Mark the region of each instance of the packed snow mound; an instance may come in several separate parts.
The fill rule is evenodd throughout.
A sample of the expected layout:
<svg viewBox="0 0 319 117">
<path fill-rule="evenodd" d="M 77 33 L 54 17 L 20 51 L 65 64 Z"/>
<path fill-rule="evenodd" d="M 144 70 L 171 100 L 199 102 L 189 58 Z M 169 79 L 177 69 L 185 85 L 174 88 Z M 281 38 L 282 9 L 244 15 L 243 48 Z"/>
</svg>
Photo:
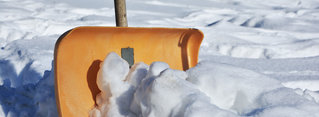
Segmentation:
<svg viewBox="0 0 319 117">
<path fill-rule="evenodd" d="M 172 117 L 176 116 L 195 117 L 209 117 L 213 116 L 224 117 L 249 116 L 265 117 L 270 116 L 285 116 L 289 117 L 302 116 L 319 116 L 319 104 L 317 103 L 318 95 L 313 92 L 307 92 L 308 95 L 299 92 L 285 87 L 277 80 L 249 70 L 229 65 L 210 62 L 200 62 L 197 66 L 186 71 L 174 70 L 170 68 L 168 64 L 161 62 L 153 62 L 149 67 L 143 63 L 136 63 L 129 71 L 129 66 L 127 62 L 121 58 L 114 52 L 108 54 L 104 61 L 101 64 L 101 68 L 98 73 L 97 84 L 101 91 L 97 98 L 97 107 L 91 110 L 90 116 L 95 117 L 107 116 L 111 117 L 128 116 L 132 117 L 136 116 L 149 117 Z"/>
</svg>

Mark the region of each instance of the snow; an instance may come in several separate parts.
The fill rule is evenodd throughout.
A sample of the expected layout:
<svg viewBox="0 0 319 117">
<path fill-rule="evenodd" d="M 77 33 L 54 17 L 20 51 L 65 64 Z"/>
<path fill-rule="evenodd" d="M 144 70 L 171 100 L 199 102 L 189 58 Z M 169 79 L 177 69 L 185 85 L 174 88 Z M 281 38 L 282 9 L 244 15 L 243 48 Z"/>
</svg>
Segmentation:
<svg viewBox="0 0 319 117">
<path fill-rule="evenodd" d="M 139 62 L 130 69 L 126 68 L 126 63 L 113 54 L 107 61 L 113 61 L 106 65 L 102 76 L 106 78 L 100 86 L 108 92 L 113 90 L 114 95 L 106 97 L 112 100 L 108 109 L 110 114 L 132 116 L 136 114 L 155 116 L 163 116 L 172 114 L 178 116 L 202 116 L 206 115 L 227 116 L 313 116 L 318 116 L 319 82 L 319 0 L 201 0 L 200 2 L 191 0 L 127 0 L 128 24 L 133 27 L 164 27 L 197 28 L 204 32 L 205 37 L 200 48 L 199 57 L 200 63 L 195 67 L 185 72 L 170 69 L 165 63 L 157 62 L 149 66 Z M 0 116 L 57 116 L 54 92 L 54 75 L 52 66 L 54 45 L 59 36 L 69 29 L 79 26 L 115 26 L 113 0 L 107 0 L 21 0 L 0 0 Z M 110 66 L 115 67 L 114 63 L 121 63 L 115 71 L 109 70 Z M 169 104 L 159 103 L 159 98 L 165 99 Z M 114 101 L 119 98 L 124 101 L 119 105 Z M 111 84 L 119 84 L 121 88 L 117 88 Z M 99 114 L 98 109 L 91 114 Z M 123 80 L 114 80 L 115 76 Z M 172 110 L 170 114 L 166 114 L 168 110 Z M 100 95 L 102 103 L 104 96 Z M 129 103 L 126 99 L 131 99 Z M 119 106 L 121 111 L 117 110 Z"/>
<path fill-rule="evenodd" d="M 244 69 L 231 66 L 227 65 L 210 62 L 200 62 L 196 67 L 189 70 L 189 77 L 187 80 L 197 85 L 200 90 L 204 92 L 211 98 L 211 102 L 221 108 L 229 110 L 234 110 L 238 113 L 246 113 L 250 111 L 257 106 L 254 102 L 261 93 L 267 92 L 274 89 L 281 87 L 280 82 L 249 70 Z"/>
<path fill-rule="evenodd" d="M 101 65 L 102 66 L 98 73 L 98 77 L 97 84 L 101 91 L 96 100 L 98 105 L 90 112 L 92 117 L 101 117 L 106 116 L 110 117 L 131 116 L 157 117 L 178 116 L 206 117 L 211 116 L 227 117 L 236 116 L 257 116 L 255 117 L 282 116 L 294 117 L 297 116 L 319 116 L 318 93 L 306 90 L 304 92 L 300 92 L 301 89 L 292 90 L 281 85 L 280 81 L 252 71 L 230 65 L 211 62 L 200 62 L 196 67 L 192 68 L 185 72 L 177 70 L 170 69 L 168 64 L 161 62 L 153 62 L 148 69 L 147 65 L 141 63 L 135 64 L 129 73 L 129 66 L 127 62 L 114 53 L 109 53 Z M 143 72 L 137 73 L 137 70 L 143 70 Z"/>
<path fill-rule="evenodd" d="M 200 91 L 192 83 L 185 80 L 188 76 L 186 72 L 177 70 L 170 69 L 168 64 L 161 62 L 153 62 L 148 69 L 147 65 L 140 63 L 135 64 L 128 74 L 128 63 L 124 60 L 114 53 L 109 53 L 103 63 L 101 63 L 102 66 L 98 73 L 99 74 L 97 82 L 99 89 L 100 87 L 101 92 L 97 97 L 97 107 L 91 110 L 91 116 L 98 117 L 108 116 L 112 117 L 129 116 L 155 116 L 159 117 L 164 116 L 210 116 L 214 115 L 223 116 L 236 116 L 232 113 L 228 113 L 209 103 L 210 98 Z M 137 70 L 147 71 L 138 73 Z M 131 82 L 133 81 L 141 81 L 139 82 Z"/>
<path fill-rule="evenodd" d="M 109 53 L 111 54 L 108 54 L 105 60 L 101 64 L 101 68 L 98 73 L 97 84 L 97 85 L 101 91 L 101 93 L 97 95 L 96 100 L 100 113 L 99 115 L 104 116 L 118 116 L 120 115 L 129 108 L 129 106 L 131 98 L 126 96 L 124 93 L 130 93 L 130 85 L 126 82 L 124 82 L 129 71 L 129 65 L 125 60 L 121 59 L 118 55 L 114 53 Z M 99 112 L 91 112 L 96 114 Z M 118 108 L 122 109 L 118 111 L 117 110 Z M 123 105 L 121 106 L 119 108 L 119 105 Z"/>
</svg>

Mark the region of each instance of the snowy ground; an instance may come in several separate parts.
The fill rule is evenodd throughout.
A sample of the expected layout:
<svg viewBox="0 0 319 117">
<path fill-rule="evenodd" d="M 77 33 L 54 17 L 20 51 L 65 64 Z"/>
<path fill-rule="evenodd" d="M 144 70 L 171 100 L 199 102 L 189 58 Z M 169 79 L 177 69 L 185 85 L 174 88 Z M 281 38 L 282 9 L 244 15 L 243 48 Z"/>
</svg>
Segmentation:
<svg viewBox="0 0 319 117">
<path fill-rule="evenodd" d="M 200 65 L 186 74 L 204 74 L 203 78 L 208 77 L 217 81 L 211 81 L 216 87 L 207 87 L 216 93 L 208 93 L 199 87 L 186 85 L 195 93 L 199 89 L 207 95 L 210 100 L 209 108 L 216 112 L 231 113 L 235 116 L 273 116 L 288 113 L 294 116 L 318 116 L 318 112 L 319 88 L 319 0 L 203 0 L 199 1 L 189 0 L 127 0 L 129 26 L 136 27 L 165 27 L 198 28 L 204 32 L 205 37 L 200 49 Z M 113 0 L 65 0 L 0 0 L 0 107 L 0 116 L 57 116 L 54 94 L 54 87 L 52 66 L 54 43 L 63 32 L 78 26 L 114 26 Z M 248 96 L 249 103 L 241 104 L 236 103 L 236 97 L 237 93 Z M 223 103 L 226 94 L 232 94 L 233 103 Z M 275 80 L 263 83 L 259 87 L 251 84 L 259 84 L 265 77 Z M 278 85 L 270 83 L 273 89 L 263 88 L 270 82 L 279 82 Z M 208 98 L 198 93 L 199 98 Z M 265 101 L 252 101 L 256 98 Z M 257 89 L 250 93 L 248 89 Z M 201 76 L 193 75 L 193 79 Z M 249 80 L 250 76 L 256 80 Z M 230 89 L 242 89 L 236 91 Z M 213 72 L 218 75 L 209 74 Z M 287 99 L 284 97 L 292 97 Z"/>
</svg>

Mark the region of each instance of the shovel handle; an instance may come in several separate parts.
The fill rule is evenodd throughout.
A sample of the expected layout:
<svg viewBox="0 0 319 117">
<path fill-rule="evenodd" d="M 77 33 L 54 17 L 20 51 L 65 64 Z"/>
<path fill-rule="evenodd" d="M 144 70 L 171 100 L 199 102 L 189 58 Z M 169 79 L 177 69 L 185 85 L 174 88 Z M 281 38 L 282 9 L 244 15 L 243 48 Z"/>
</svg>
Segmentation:
<svg viewBox="0 0 319 117">
<path fill-rule="evenodd" d="M 126 4 L 125 0 L 114 0 L 115 8 L 116 24 L 117 27 L 128 27 L 127 19 L 126 10 Z"/>
</svg>

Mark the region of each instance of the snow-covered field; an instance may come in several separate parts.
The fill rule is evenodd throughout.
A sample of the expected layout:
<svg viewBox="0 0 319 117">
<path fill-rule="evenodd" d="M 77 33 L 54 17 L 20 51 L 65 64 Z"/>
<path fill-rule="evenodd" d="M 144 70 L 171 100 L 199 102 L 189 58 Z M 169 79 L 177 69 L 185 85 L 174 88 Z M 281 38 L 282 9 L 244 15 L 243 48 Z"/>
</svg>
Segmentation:
<svg viewBox="0 0 319 117">
<path fill-rule="evenodd" d="M 199 58 L 200 62 L 198 66 L 185 72 L 170 70 L 159 69 L 155 67 L 165 67 L 165 63 L 156 63 L 145 70 L 145 74 L 153 74 L 153 76 L 130 76 L 133 80 L 140 77 L 151 83 L 133 83 L 136 90 L 132 91 L 133 96 L 126 98 L 131 100 L 130 108 L 124 107 L 124 115 L 175 116 L 199 116 L 198 114 L 213 116 L 260 116 L 265 117 L 279 116 L 304 117 L 319 117 L 319 0 L 313 0 L 178 0 L 127 0 L 127 7 L 129 26 L 136 27 L 164 27 L 197 28 L 203 31 L 205 37 L 201 46 Z M 0 116 L 57 116 L 54 93 L 54 80 L 52 67 L 54 44 L 58 37 L 67 30 L 79 26 L 115 26 L 113 0 L 0 0 Z M 171 102 L 164 106 L 160 101 Z M 157 70 L 155 75 L 152 66 Z M 119 90 L 113 98 L 120 94 Z M 126 105 L 114 105 L 119 107 Z M 120 111 L 115 109 L 113 113 Z"/>
</svg>

